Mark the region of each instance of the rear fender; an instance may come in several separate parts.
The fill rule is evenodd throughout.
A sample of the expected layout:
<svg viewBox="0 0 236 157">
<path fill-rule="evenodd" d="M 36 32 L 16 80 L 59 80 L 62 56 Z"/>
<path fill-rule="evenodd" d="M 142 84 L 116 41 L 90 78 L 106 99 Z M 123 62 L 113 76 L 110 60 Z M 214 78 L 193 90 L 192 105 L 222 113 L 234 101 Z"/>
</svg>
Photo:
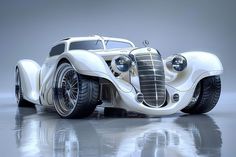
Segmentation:
<svg viewBox="0 0 236 157">
<path fill-rule="evenodd" d="M 21 85 L 23 96 L 23 98 L 33 103 L 38 103 L 39 97 L 39 78 L 40 68 L 39 64 L 32 60 L 24 59 L 25 60 L 20 60 L 15 67 L 19 69 Z"/>
</svg>

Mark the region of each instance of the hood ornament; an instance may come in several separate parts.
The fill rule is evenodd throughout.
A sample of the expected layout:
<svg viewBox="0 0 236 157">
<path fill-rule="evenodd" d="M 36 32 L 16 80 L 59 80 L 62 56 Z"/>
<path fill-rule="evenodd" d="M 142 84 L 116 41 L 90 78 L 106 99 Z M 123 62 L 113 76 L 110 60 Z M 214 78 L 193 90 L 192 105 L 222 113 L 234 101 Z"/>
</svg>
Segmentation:
<svg viewBox="0 0 236 157">
<path fill-rule="evenodd" d="M 149 43 L 149 41 L 147 40 L 145 40 L 142 42 L 145 47 L 148 47 Z"/>
</svg>

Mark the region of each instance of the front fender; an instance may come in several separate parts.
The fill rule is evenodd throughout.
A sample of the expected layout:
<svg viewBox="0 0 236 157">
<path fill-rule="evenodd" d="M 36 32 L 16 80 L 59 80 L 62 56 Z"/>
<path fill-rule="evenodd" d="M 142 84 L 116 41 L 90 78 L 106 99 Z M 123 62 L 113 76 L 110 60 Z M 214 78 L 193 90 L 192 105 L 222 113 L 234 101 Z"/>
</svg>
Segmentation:
<svg viewBox="0 0 236 157">
<path fill-rule="evenodd" d="M 79 73 L 85 75 L 100 77 L 108 79 L 110 78 L 108 76 L 112 75 L 112 74 L 105 61 L 102 57 L 91 52 L 83 50 L 73 50 L 71 51 L 70 51 L 61 55 L 59 59 L 64 58 L 68 59 L 70 62 Z"/>
<path fill-rule="evenodd" d="M 168 82 L 167 80 L 167 85 L 169 85 L 175 88 L 180 91 L 185 91 L 189 90 L 193 87 L 195 87 L 198 82 L 202 79 L 209 76 L 219 75 L 223 73 L 223 67 L 221 62 L 217 56 L 213 54 L 205 52 L 200 52 L 197 51 L 193 52 L 189 52 L 181 53 L 187 60 L 187 68 L 183 71 L 178 73 L 172 72 L 169 71 L 168 68 L 165 68 L 167 77 L 171 78 Z"/>
<path fill-rule="evenodd" d="M 121 79 L 116 78 L 112 73 L 110 69 L 104 59 L 100 56 L 92 52 L 87 51 L 83 50 L 72 50 L 61 55 L 58 60 L 59 61 L 64 58 L 66 58 L 72 65 L 78 73 L 85 75 L 97 77 L 106 79 L 110 81 L 116 86 L 118 90 L 122 90 L 124 92 L 129 92 L 133 89 L 132 85 Z"/>
</svg>

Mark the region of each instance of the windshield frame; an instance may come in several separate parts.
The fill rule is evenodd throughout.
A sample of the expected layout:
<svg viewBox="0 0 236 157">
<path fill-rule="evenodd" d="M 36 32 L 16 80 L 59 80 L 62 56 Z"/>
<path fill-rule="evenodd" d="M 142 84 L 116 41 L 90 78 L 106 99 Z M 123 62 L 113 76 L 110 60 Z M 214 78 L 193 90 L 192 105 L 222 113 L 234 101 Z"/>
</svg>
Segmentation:
<svg viewBox="0 0 236 157">
<path fill-rule="evenodd" d="M 92 51 L 107 50 L 125 49 L 130 48 L 135 48 L 135 46 L 131 41 L 124 39 L 109 38 L 105 37 L 102 37 L 98 38 L 89 39 L 81 40 L 71 40 L 73 41 L 69 40 L 67 41 L 66 48 L 67 51 L 79 50 Z M 71 44 L 77 42 L 82 42 L 84 41 L 98 41 L 102 42 L 102 48 L 100 49 L 92 49 L 88 50 L 84 49 L 70 49 Z M 108 49 L 106 45 L 106 41 L 110 41 L 122 43 L 126 43 L 126 44 L 130 46 L 126 48 L 127 47 L 120 47 Z"/>
<path fill-rule="evenodd" d="M 129 43 L 131 42 L 117 40 L 109 39 L 105 39 L 104 41 L 105 49 L 109 50 L 116 49 L 123 49 L 130 48 L 134 48 L 133 44 Z M 107 44 L 111 41 L 112 42 L 123 43 L 129 45 L 129 47 L 123 47 L 111 48 L 107 48 Z"/>
</svg>

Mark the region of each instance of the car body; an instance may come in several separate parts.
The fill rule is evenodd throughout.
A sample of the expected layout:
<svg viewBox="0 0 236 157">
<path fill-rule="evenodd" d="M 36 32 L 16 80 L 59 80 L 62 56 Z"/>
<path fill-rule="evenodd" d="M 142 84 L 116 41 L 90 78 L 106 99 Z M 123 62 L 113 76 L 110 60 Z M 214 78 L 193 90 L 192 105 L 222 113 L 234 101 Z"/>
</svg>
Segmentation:
<svg viewBox="0 0 236 157">
<path fill-rule="evenodd" d="M 26 59 L 20 60 L 16 66 L 16 88 L 15 88 L 18 105 L 23 106 L 31 104 L 40 104 L 44 106 L 48 106 L 55 107 L 60 116 L 66 118 L 85 117 L 91 114 L 98 105 L 103 107 L 112 113 L 116 113 L 122 110 L 156 116 L 167 115 L 175 113 L 181 110 L 188 113 L 204 113 L 210 111 L 216 104 L 219 98 L 221 89 L 219 76 L 223 71 L 223 67 L 218 57 L 210 53 L 197 51 L 191 52 L 186 52 L 169 56 L 165 59 L 162 58 L 160 53 L 156 49 L 149 47 L 138 48 L 130 41 L 125 39 L 106 37 L 96 35 L 85 37 L 73 37 L 64 39 L 55 44 L 41 67 L 35 61 Z M 74 81 L 76 87 L 72 87 Z"/>
</svg>

